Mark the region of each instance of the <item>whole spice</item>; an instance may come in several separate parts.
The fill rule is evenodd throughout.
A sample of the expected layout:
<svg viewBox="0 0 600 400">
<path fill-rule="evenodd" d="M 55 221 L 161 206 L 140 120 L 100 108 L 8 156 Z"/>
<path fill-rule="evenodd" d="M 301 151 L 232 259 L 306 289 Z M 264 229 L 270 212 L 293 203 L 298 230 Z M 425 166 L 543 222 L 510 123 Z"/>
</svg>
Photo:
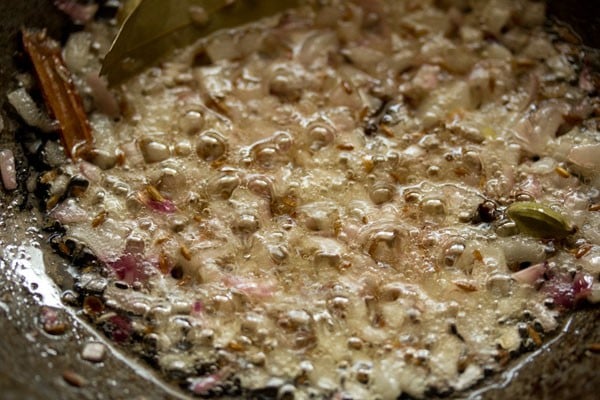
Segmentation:
<svg viewBox="0 0 600 400">
<path fill-rule="evenodd" d="M 510 205 L 507 210 L 507 214 L 515 223 L 521 232 L 531 236 L 543 238 L 563 238 L 575 232 L 575 228 L 567 222 L 566 218 L 561 214 L 547 206 L 540 203 L 532 202 L 516 202 Z"/>
<path fill-rule="evenodd" d="M 22 29 L 22 37 L 24 48 L 30 57 L 44 96 L 45 101 L 50 111 L 58 121 L 61 141 L 69 158 L 76 159 L 85 155 L 91 148 L 93 140 L 90 126 L 81 99 L 74 85 L 72 77 L 61 56 L 61 49 L 59 43 L 47 36 L 45 31 Z"/>
</svg>

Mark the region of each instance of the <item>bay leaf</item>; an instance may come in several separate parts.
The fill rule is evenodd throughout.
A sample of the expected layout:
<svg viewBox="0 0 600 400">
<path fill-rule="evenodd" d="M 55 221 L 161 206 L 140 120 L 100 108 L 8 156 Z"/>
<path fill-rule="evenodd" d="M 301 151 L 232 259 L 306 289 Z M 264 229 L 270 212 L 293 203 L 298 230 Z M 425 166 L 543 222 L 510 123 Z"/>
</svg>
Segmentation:
<svg viewBox="0 0 600 400">
<path fill-rule="evenodd" d="M 133 12 L 141 2 L 141 0 L 122 0 L 121 5 L 117 14 L 117 22 L 121 27 L 126 20 Z"/>
<path fill-rule="evenodd" d="M 299 5 L 302 0 L 149 0 L 142 0 L 126 19 L 110 49 L 103 61 L 101 74 L 106 75 L 110 85 L 117 84 L 152 65 L 174 50 L 193 43 L 197 40 L 219 30 L 237 27 L 260 19 Z"/>
</svg>

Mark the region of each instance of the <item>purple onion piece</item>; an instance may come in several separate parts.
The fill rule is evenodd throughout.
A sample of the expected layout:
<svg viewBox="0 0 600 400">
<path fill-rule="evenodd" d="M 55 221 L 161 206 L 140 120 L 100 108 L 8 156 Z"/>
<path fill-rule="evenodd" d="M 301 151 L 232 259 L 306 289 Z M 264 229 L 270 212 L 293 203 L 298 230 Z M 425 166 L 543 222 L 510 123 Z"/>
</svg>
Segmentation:
<svg viewBox="0 0 600 400">
<path fill-rule="evenodd" d="M 107 332 L 114 341 L 118 343 L 122 343 L 126 341 L 130 338 L 133 331 L 133 328 L 130 320 L 123 316 L 117 315 L 112 317 L 108 320 L 107 327 L 106 326 Z"/>
<path fill-rule="evenodd" d="M 568 309 L 574 308 L 576 306 L 587 297 L 591 290 L 593 282 L 593 277 L 583 273 L 577 273 L 574 278 L 571 279 L 569 274 L 565 273 L 560 273 L 551 277 L 544 285 L 542 289 L 545 292 L 553 298 L 555 304 L 563 308 Z"/>
<path fill-rule="evenodd" d="M 92 20 L 96 13 L 98 9 L 98 4 L 93 4 L 85 5 L 81 4 L 74 0 L 55 0 L 54 3 L 57 8 L 69 16 L 74 23 L 79 24 L 84 24 Z"/>
<path fill-rule="evenodd" d="M 142 259 L 140 255 L 128 253 L 125 253 L 117 259 L 113 261 L 108 261 L 107 263 L 113 270 L 119 279 L 131 284 L 136 281 L 141 282 L 145 282 L 148 278 L 152 270 L 156 269 L 156 266 L 151 261 Z"/>
<path fill-rule="evenodd" d="M 161 213 L 167 214 L 171 214 L 176 212 L 176 207 L 174 203 L 170 200 L 166 199 L 162 201 L 158 201 L 149 199 L 145 202 L 147 206 L 154 211 Z"/>
</svg>

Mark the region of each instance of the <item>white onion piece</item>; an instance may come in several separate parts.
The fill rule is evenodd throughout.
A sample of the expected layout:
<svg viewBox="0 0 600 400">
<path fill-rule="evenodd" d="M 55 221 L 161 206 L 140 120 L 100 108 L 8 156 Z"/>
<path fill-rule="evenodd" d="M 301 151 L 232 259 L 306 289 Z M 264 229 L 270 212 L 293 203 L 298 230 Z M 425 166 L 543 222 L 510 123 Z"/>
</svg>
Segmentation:
<svg viewBox="0 0 600 400">
<path fill-rule="evenodd" d="M 419 68 L 413 80 L 413 84 L 417 89 L 422 91 L 427 92 L 431 91 L 435 89 L 439 86 L 439 77 L 441 74 L 441 70 L 439 66 L 426 64 Z"/>
<path fill-rule="evenodd" d="M 80 171 L 86 178 L 92 182 L 99 182 L 102 178 L 102 170 L 97 166 L 91 163 L 85 161 L 81 161 L 79 165 Z"/>
<path fill-rule="evenodd" d="M 120 148 L 124 155 L 126 164 L 131 166 L 143 164 L 144 160 L 142 154 L 138 148 L 135 142 L 129 142 L 121 145 Z"/>
<path fill-rule="evenodd" d="M 344 56 L 348 57 L 355 66 L 361 70 L 370 74 L 375 75 L 377 66 L 385 58 L 385 54 L 379 51 L 366 46 L 357 46 L 343 50 Z"/>
<path fill-rule="evenodd" d="M 514 129 L 515 137 L 524 149 L 531 153 L 539 155 L 543 154 L 549 141 L 555 138 L 557 132 L 560 126 L 564 122 L 563 115 L 568 114 L 568 106 L 563 103 L 549 102 L 541 107 L 531 118 L 524 116 L 516 125 Z"/>
<path fill-rule="evenodd" d="M 427 96 L 419 108 L 418 112 L 418 116 L 422 119 L 424 128 L 428 128 L 443 120 L 453 112 L 469 110 L 473 107 L 473 102 L 470 89 L 468 85 L 465 81 L 458 80 L 458 81 L 449 83 L 429 92 Z"/>
<path fill-rule="evenodd" d="M 579 87 L 583 90 L 587 92 L 591 92 L 595 90 L 595 86 L 592 75 L 592 71 L 588 67 L 584 67 L 581 72 L 579 78 Z"/>
<path fill-rule="evenodd" d="M 460 376 L 457 383 L 454 387 L 457 390 L 464 390 L 471 386 L 484 377 L 484 372 L 482 368 L 475 364 L 469 364 L 464 372 Z"/>
<path fill-rule="evenodd" d="M 541 149 L 540 143 L 534 135 L 533 125 L 527 115 L 525 115 L 514 123 L 513 132 L 516 139 L 523 148 L 528 151 L 532 153 L 538 153 Z M 545 141 L 544 143 L 542 148 L 545 147 Z"/>
<path fill-rule="evenodd" d="M 207 44 L 205 48 L 206 53 L 212 62 L 216 63 L 223 60 L 234 60 L 240 58 L 242 54 L 241 49 L 240 49 L 235 36 L 229 32 L 224 32 L 214 36 Z"/>
<path fill-rule="evenodd" d="M 90 51 L 93 40 L 92 33 L 83 31 L 82 32 L 72 33 L 62 51 L 63 58 L 67 66 L 72 73 L 82 73 L 92 58 Z"/>
<path fill-rule="evenodd" d="M 539 303 L 531 304 L 531 309 L 532 313 L 536 316 L 536 320 L 540 322 L 544 331 L 545 332 L 549 332 L 557 328 L 558 324 L 556 318 L 558 314 L 557 310 L 552 310 Z"/>
<path fill-rule="evenodd" d="M 40 129 L 45 132 L 50 132 L 55 131 L 58 127 L 57 121 L 52 121 L 46 114 L 39 109 L 37 105 L 26 90 L 21 88 L 11 92 L 7 96 L 9 102 L 15 109 L 24 121 L 29 125 Z"/>
<path fill-rule="evenodd" d="M 191 379 L 189 388 L 193 393 L 202 395 L 208 393 L 222 382 L 223 378 L 219 374 L 215 373 L 217 374 L 212 374 L 208 376 Z"/>
<path fill-rule="evenodd" d="M 0 172 L 3 184 L 6 190 L 15 190 L 17 187 L 17 182 L 15 164 L 14 156 L 11 150 L 6 149 L 0 151 Z"/>
<path fill-rule="evenodd" d="M 584 120 L 590 117 L 594 111 L 594 106 L 591 101 L 587 97 L 579 103 L 573 106 L 570 114 L 575 117 L 580 118 Z"/>
<path fill-rule="evenodd" d="M 513 11 L 510 6 L 502 2 L 496 1 L 491 1 L 485 6 L 481 17 L 483 24 L 489 32 L 496 36 L 500 35 L 502 29 L 508 22 Z"/>
<path fill-rule="evenodd" d="M 86 81 L 91 90 L 91 94 L 94 99 L 95 104 L 99 111 L 112 118 L 117 118 L 120 114 L 120 110 L 119 105 L 114 95 L 108 88 L 107 81 L 96 73 L 91 73 L 86 76 Z"/>
<path fill-rule="evenodd" d="M 600 144 L 596 144 L 582 145 L 573 147 L 570 151 L 568 155 L 568 160 L 573 163 L 583 168 L 595 171 L 600 171 Z"/>
<path fill-rule="evenodd" d="M 590 303 L 595 304 L 600 303 L 600 283 L 596 282 L 594 283 L 593 283 L 589 292 L 586 297 L 586 298 Z"/>
<path fill-rule="evenodd" d="M 539 160 L 531 164 L 530 169 L 532 175 L 531 179 L 539 179 L 540 176 L 551 173 L 556 169 L 557 163 L 555 159 L 550 157 L 544 157 Z"/>
<path fill-rule="evenodd" d="M 533 129 L 540 131 L 540 136 L 554 138 L 559 127 L 564 122 L 563 115 L 567 114 L 569 110 L 569 106 L 564 103 L 549 102 L 538 110 L 535 115 L 537 126 Z"/>
<path fill-rule="evenodd" d="M 539 37 L 535 37 L 531 39 L 526 47 L 522 52 L 522 56 L 528 57 L 540 60 L 545 60 L 549 59 L 557 54 L 556 50 L 550 41 L 545 38 Z"/>
<path fill-rule="evenodd" d="M 586 272 L 596 276 L 600 275 L 600 246 L 594 246 L 591 250 L 580 259 L 583 269 Z"/>
<path fill-rule="evenodd" d="M 55 219 L 62 224 L 76 223 L 81 222 L 85 222 L 88 217 L 88 213 L 77 204 L 73 199 L 69 199 L 69 200 L 62 203 L 55 207 L 50 214 L 51 218 Z"/>
<path fill-rule="evenodd" d="M 529 238 L 517 238 L 515 237 L 500 241 L 500 246 L 504 252 L 508 264 L 516 264 L 524 262 L 528 262 L 532 264 L 537 264 L 544 261 L 545 257 L 544 245 L 537 240 Z"/>
<path fill-rule="evenodd" d="M 533 284 L 544 275 L 545 270 L 546 272 L 546 267 L 544 263 L 540 263 L 529 267 L 517 272 L 512 274 L 512 278 L 516 280 L 517 282 L 529 284 Z"/>
<path fill-rule="evenodd" d="M 298 61 L 308 68 L 321 68 L 327 65 L 328 56 L 335 51 L 339 45 L 337 36 L 332 32 L 322 32 L 320 31 L 310 36 L 303 42 L 302 47 L 298 55 Z"/>
</svg>

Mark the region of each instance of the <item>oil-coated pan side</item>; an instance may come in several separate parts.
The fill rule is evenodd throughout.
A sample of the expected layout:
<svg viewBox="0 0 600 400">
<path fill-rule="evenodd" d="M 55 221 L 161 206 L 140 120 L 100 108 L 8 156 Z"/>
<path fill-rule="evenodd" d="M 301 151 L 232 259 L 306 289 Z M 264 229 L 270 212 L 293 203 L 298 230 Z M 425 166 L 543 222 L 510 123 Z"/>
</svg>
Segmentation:
<svg viewBox="0 0 600 400">
<path fill-rule="evenodd" d="M 90 326 L 78 319 L 74 311 L 64 307 L 57 308 L 58 315 L 66 325 L 65 333 L 52 336 L 43 331 L 39 316 L 44 310 L 28 281 L 22 281 L 21 264 L 32 269 L 44 258 L 47 269 L 62 289 L 69 287 L 68 275 L 59 272 L 67 267 L 64 262 L 43 244 L 45 239 L 27 227 L 38 225 L 42 219 L 25 190 L 24 182 L 28 168 L 16 136 L 23 134 L 28 129 L 18 125 L 12 111 L 6 104 L 6 93 L 14 84 L 14 74 L 21 68 L 18 44 L 18 32 L 21 25 L 46 27 L 54 37 L 65 37 L 68 33 L 67 20 L 53 8 L 52 0 L 2 1 L 0 3 L 0 112 L 5 124 L 0 136 L 0 148 L 9 148 L 15 152 L 21 180 L 21 188 L 13 193 L 0 192 L 0 399 L 81 399 L 110 398 L 155 399 L 184 397 L 179 391 L 163 385 L 152 373 L 130 361 L 120 351 L 109 349 L 107 356 L 102 363 L 94 364 L 81 359 L 80 353 L 87 342 L 103 340 Z M 506 373 L 490 377 L 486 384 L 463 396 L 485 399 L 595 399 L 600 382 L 600 355 L 590 350 L 590 344 L 600 343 L 600 310 L 591 308 L 579 311 L 556 338 L 535 353 L 525 354 L 522 359 L 515 361 Z M 595 0 L 574 2 L 552 1 L 549 10 L 568 22 L 582 27 L 581 35 L 589 45 L 600 47 L 600 17 Z M 37 250 L 28 245 L 36 241 L 40 242 L 41 249 Z M 40 277 L 38 284 L 50 286 L 50 282 Z M 32 256 L 30 263 L 18 261 Z"/>
</svg>

